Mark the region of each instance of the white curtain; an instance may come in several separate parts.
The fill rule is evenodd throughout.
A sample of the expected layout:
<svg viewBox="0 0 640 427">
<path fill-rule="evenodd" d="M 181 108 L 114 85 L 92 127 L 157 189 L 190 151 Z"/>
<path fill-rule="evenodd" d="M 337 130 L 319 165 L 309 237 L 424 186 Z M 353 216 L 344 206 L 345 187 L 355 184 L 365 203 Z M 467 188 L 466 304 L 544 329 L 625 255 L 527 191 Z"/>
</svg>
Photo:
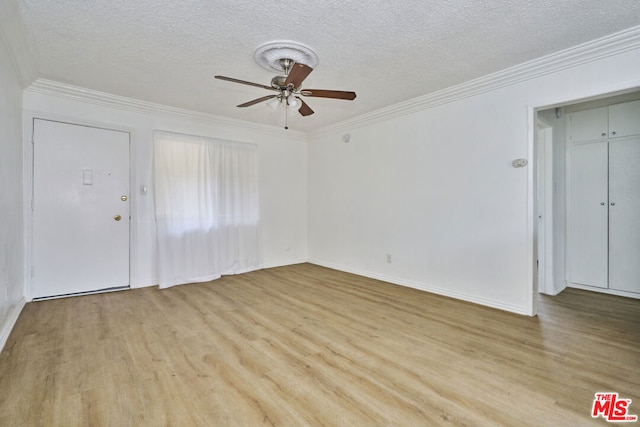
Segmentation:
<svg viewBox="0 0 640 427">
<path fill-rule="evenodd" d="M 240 273 L 261 268 L 262 258 L 259 226 L 258 173 L 257 145 L 158 131 L 154 131 L 154 185 L 158 256 L 158 276 L 160 288 L 164 288 L 180 284 L 213 280 L 223 275 Z"/>
</svg>

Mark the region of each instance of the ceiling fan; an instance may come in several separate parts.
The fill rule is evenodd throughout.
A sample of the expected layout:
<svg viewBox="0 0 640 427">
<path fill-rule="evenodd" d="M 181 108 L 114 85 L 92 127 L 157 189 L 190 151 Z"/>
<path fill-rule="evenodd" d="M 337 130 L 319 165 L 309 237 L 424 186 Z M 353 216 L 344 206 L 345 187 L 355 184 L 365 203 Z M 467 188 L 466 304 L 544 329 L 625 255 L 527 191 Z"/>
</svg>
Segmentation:
<svg viewBox="0 0 640 427">
<path fill-rule="evenodd" d="M 264 85 L 224 76 L 216 75 L 215 78 L 222 80 L 258 87 L 277 92 L 278 93 L 265 96 L 237 105 L 237 107 L 248 107 L 265 101 L 269 101 L 275 106 L 282 104 L 291 108 L 298 108 L 298 112 L 303 116 L 308 116 L 315 113 L 299 96 L 329 98 L 347 100 L 352 100 L 356 98 L 356 93 L 349 91 L 324 90 L 314 89 L 302 89 L 301 85 L 304 80 L 314 69 L 302 63 L 297 63 L 291 59 L 283 58 L 278 60 L 284 74 L 273 77 L 271 81 L 271 86 Z M 287 124 L 284 129 L 288 129 Z"/>
</svg>

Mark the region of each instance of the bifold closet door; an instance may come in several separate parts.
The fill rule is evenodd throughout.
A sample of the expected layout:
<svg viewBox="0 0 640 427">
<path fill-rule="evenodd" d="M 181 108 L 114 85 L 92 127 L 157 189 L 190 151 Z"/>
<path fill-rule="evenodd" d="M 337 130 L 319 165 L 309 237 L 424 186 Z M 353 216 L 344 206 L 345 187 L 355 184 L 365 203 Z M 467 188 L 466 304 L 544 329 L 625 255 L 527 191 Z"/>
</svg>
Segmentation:
<svg viewBox="0 0 640 427">
<path fill-rule="evenodd" d="M 570 168 L 569 217 L 568 225 L 569 229 L 569 260 L 570 281 L 578 284 L 608 288 L 608 282 L 608 185 L 608 153 L 606 141 L 581 144 L 571 146 L 569 153 Z"/>
<path fill-rule="evenodd" d="M 609 146 L 609 288 L 614 289 L 640 293 L 640 136 L 618 140 L 610 141 Z"/>
</svg>

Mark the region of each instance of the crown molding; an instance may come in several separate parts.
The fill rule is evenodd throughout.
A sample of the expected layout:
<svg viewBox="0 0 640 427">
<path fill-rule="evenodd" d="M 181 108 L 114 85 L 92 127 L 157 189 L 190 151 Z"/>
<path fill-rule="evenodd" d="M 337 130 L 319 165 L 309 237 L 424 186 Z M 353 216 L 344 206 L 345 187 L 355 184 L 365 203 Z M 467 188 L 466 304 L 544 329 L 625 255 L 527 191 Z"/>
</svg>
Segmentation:
<svg viewBox="0 0 640 427">
<path fill-rule="evenodd" d="M 79 87 L 45 79 L 37 79 L 24 91 L 78 100 L 92 104 L 130 111 L 132 110 L 145 113 L 163 113 L 239 127 L 281 136 L 309 137 L 313 138 L 388 120 L 430 108 L 540 77 L 549 74 L 640 48 L 640 25 L 530 61 L 457 85 L 386 107 L 310 132 L 283 130 L 278 127 L 253 123 L 246 121 L 138 100 Z"/>
<path fill-rule="evenodd" d="M 399 117 L 429 108 L 487 92 L 581 65 L 640 48 L 640 25 L 613 34 L 560 51 L 457 85 L 437 91 L 367 113 L 323 128 L 309 133 L 310 138 L 318 137 Z"/>
<path fill-rule="evenodd" d="M 168 106 L 93 90 L 46 79 L 39 78 L 26 88 L 25 92 L 40 94 L 75 100 L 95 105 L 127 111 L 133 111 L 143 113 L 158 113 L 184 117 L 186 118 L 243 128 L 250 130 L 277 135 L 281 137 L 286 136 L 306 139 L 307 133 L 294 130 L 284 130 L 279 127 L 260 124 L 181 108 Z"/>
</svg>

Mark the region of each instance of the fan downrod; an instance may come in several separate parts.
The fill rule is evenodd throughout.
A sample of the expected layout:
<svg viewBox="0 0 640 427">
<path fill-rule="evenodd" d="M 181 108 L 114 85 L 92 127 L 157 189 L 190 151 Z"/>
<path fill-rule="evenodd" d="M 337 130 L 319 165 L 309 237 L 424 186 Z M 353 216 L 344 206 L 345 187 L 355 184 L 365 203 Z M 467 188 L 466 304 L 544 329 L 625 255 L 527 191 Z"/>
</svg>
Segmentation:
<svg viewBox="0 0 640 427">
<path fill-rule="evenodd" d="M 286 84 L 285 84 L 288 76 L 291 69 L 294 64 L 293 60 L 286 58 L 282 58 L 278 60 L 280 64 L 285 75 L 278 75 L 272 78 L 271 85 L 273 88 L 281 91 L 289 89 L 296 89 L 294 88 L 288 88 Z"/>
</svg>

